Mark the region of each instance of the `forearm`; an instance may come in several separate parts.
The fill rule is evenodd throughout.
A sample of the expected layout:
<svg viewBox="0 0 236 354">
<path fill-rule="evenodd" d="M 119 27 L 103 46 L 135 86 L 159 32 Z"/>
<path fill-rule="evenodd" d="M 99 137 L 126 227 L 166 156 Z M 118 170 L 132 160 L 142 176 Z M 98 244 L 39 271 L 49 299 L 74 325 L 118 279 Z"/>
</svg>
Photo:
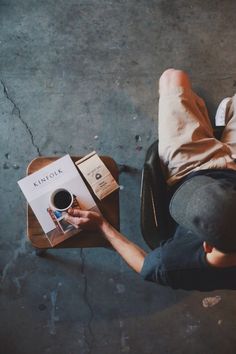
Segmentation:
<svg viewBox="0 0 236 354">
<path fill-rule="evenodd" d="M 108 222 L 104 221 L 101 226 L 100 229 L 106 239 L 110 242 L 113 247 L 121 256 L 131 268 L 133 268 L 136 272 L 140 273 L 141 270 L 143 265 L 145 256 L 146 256 L 146 252 L 142 250 L 139 246 L 130 241 L 124 236 L 109 224 Z"/>
<path fill-rule="evenodd" d="M 140 247 L 131 242 L 114 228 L 103 218 L 101 214 L 93 211 L 88 211 L 82 210 L 78 208 L 70 208 L 65 218 L 67 222 L 71 223 L 76 225 L 82 229 L 87 230 L 100 230 L 113 247 L 121 256 L 125 260 L 129 266 L 139 273 L 141 272 L 146 254 Z"/>
</svg>

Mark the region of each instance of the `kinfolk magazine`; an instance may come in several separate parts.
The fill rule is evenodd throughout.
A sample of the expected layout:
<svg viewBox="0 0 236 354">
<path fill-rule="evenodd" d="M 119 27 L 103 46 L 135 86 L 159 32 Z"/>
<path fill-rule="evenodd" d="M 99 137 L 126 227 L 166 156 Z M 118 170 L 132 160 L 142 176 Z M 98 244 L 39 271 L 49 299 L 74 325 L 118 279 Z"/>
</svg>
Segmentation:
<svg viewBox="0 0 236 354">
<path fill-rule="evenodd" d="M 78 233 L 78 229 L 76 225 L 69 223 L 65 220 L 65 216 L 69 207 L 77 207 L 83 210 L 94 210 L 100 212 L 93 198 L 69 155 L 63 156 L 65 157 L 60 158 L 32 174 L 18 181 L 20 187 L 49 241 L 52 247 Z"/>
</svg>

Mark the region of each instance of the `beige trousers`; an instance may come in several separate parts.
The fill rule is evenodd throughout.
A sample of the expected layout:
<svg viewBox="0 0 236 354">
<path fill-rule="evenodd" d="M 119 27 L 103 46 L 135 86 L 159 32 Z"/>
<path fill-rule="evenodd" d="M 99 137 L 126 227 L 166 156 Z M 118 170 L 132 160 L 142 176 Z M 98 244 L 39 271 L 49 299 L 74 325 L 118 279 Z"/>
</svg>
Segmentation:
<svg viewBox="0 0 236 354">
<path fill-rule="evenodd" d="M 232 96 L 232 101 L 228 116 L 228 122 L 224 129 L 221 141 L 217 140 L 213 134 L 213 130 L 204 101 L 189 88 L 176 87 L 163 94 L 160 92 L 159 105 L 158 132 L 159 132 L 159 153 L 167 183 L 172 185 L 191 172 L 206 169 L 232 169 L 236 171 L 236 96 Z"/>
</svg>

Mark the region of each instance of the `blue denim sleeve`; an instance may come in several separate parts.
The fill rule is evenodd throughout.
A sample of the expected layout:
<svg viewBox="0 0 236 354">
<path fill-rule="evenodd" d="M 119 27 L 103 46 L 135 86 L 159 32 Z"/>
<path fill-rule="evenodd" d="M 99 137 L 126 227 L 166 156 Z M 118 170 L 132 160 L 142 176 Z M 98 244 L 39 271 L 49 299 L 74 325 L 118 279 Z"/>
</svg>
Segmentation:
<svg viewBox="0 0 236 354">
<path fill-rule="evenodd" d="M 166 284 L 165 273 L 162 269 L 161 252 L 161 248 L 157 248 L 146 255 L 143 266 L 141 270 L 140 275 L 146 280 L 158 283 L 164 285 L 168 285 Z"/>
</svg>

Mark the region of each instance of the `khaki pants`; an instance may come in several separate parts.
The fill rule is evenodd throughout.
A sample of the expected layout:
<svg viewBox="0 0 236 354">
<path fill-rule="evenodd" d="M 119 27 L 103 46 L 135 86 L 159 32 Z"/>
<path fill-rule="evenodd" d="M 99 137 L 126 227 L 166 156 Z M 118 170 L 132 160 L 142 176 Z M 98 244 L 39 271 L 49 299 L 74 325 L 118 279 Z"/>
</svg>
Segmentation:
<svg viewBox="0 0 236 354">
<path fill-rule="evenodd" d="M 228 117 L 229 121 L 224 129 L 221 141 L 217 140 L 213 134 L 213 130 L 204 101 L 189 88 L 176 87 L 163 94 L 160 92 L 159 107 L 158 131 L 159 133 L 159 153 L 167 183 L 172 185 L 191 172 L 206 169 L 231 169 L 236 170 L 236 96 L 233 96 L 231 105 Z"/>
</svg>

